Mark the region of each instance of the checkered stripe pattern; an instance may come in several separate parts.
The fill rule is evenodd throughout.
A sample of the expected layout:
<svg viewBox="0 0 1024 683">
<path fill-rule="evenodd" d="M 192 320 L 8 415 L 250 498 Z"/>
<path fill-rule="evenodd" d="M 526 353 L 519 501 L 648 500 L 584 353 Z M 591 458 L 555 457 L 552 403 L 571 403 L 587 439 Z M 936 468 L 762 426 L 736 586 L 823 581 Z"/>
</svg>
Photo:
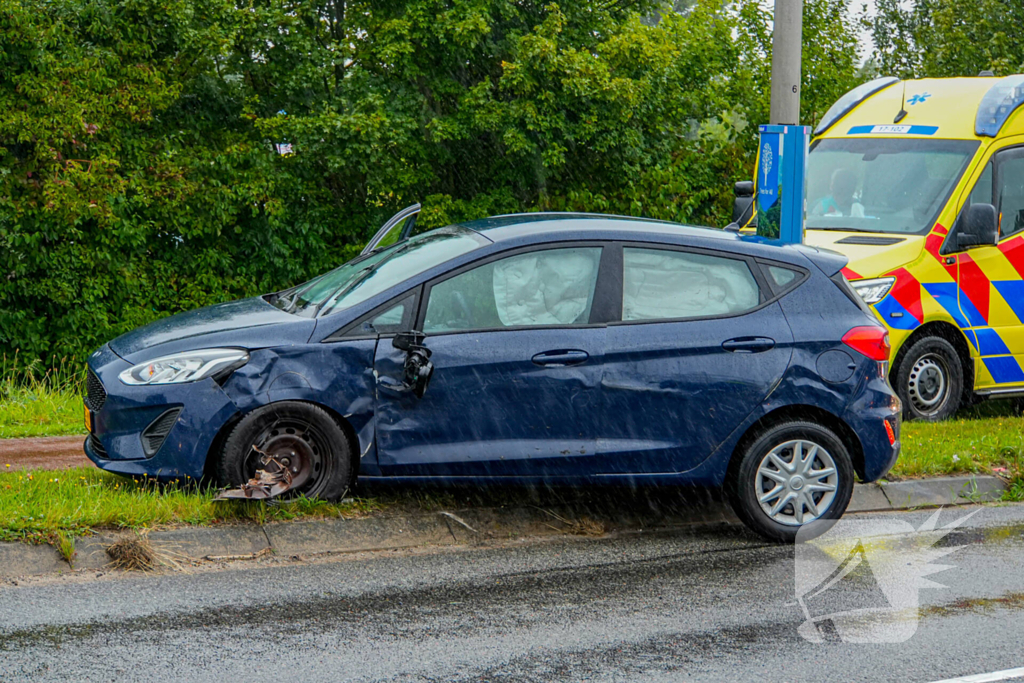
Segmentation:
<svg viewBox="0 0 1024 683">
<path fill-rule="evenodd" d="M 959 253 L 959 282 L 957 276 L 957 262 L 947 263 L 947 256 L 939 255 L 939 249 L 949 231 L 942 226 L 937 226 L 926 239 L 925 250 L 942 267 L 931 271 L 947 275 L 939 281 L 921 282 L 903 266 L 884 274 L 896 278 L 896 283 L 885 298 L 874 307 L 890 327 L 909 331 L 915 329 L 924 321 L 927 310 L 941 308 L 958 324 L 981 358 L 984 367 L 996 384 L 1024 382 L 1024 370 L 1012 353 L 1024 354 L 1024 348 L 1012 348 L 1024 344 L 1024 234 L 1004 241 L 998 247 L 998 251 L 989 249 L 975 260 L 970 253 Z M 1017 345 L 1003 336 L 1019 325 L 1022 332 Z M 860 277 L 847 269 L 847 278 Z"/>
</svg>

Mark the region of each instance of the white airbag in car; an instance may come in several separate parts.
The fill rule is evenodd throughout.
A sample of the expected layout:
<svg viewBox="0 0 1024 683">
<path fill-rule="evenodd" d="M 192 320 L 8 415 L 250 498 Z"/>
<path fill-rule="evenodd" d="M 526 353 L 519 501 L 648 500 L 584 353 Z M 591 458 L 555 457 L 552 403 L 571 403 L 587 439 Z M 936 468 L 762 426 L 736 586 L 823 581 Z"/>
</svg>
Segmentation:
<svg viewBox="0 0 1024 683">
<path fill-rule="evenodd" d="M 758 290 L 747 266 L 743 262 L 694 254 L 627 248 L 624 252 L 624 283 L 623 320 L 643 320 L 703 317 L 733 313 L 756 307 L 758 303 Z"/>
<path fill-rule="evenodd" d="M 493 272 L 493 288 L 498 316 L 502 323 L 507 326 L 557 324 L 572 324 L 589 308 L 589 299 L 596 274 L 597 260 L 594 255 L 601 253 L 596 249 L 561 249 L 536 255 L 528 254 L 503 260 L 495 265 Z"/>
</svg>

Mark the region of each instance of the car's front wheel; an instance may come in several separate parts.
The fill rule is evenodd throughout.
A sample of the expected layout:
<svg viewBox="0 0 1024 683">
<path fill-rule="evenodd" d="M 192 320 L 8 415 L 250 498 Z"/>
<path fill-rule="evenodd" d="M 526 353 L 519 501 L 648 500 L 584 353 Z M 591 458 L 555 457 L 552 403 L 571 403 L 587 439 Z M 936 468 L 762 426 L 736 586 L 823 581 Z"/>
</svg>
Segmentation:
<svg viewBox="0 0 1024 683">
<path fill-rule="evenodd" d="M 335 420 L 323 408 L 303 402 L 283 401 L 259 408 L 246 415 L 232 430 L 225 441 L 219 464 L 220 483 L 229 486 L 238 486 L 250 480 L 261 467 L 261 458 L 269 455 L 291 472 L 291 486 L 283 497 L 303 496 L 331 501 L 340 500 L 352 484 L 354 463 L 346 436 Z"/>
<path fill-rule="evenodd" d="M 754 531 L 773 541 L 794 542 L 800 529 L 815 521 L 824 532 L 824 521 L 840 519 L 852 497 L 854 473 L 849 452 L 834 432 L 814 422 L 792 421 L 775 425 L 760 434 L 737 455 L 738 460 L 730 470 L 730 479 L 727 483 L 730 501 L 739 518 Z"/>
</svg>

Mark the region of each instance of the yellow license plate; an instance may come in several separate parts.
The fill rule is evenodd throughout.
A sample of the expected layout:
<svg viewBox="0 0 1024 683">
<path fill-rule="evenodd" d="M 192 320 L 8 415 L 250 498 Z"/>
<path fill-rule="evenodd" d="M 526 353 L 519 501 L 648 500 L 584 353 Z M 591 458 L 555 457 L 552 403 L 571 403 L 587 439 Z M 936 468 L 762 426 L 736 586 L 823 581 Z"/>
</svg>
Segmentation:
<svg viewBox="0 0 1024 683">
<path fill-rule="evenodd" d="M 88 407 L 84 405 L 84 420 L 87 431 L 91 433 L 92 431 L 92 422 L 91 413 Z"/>
</svg>

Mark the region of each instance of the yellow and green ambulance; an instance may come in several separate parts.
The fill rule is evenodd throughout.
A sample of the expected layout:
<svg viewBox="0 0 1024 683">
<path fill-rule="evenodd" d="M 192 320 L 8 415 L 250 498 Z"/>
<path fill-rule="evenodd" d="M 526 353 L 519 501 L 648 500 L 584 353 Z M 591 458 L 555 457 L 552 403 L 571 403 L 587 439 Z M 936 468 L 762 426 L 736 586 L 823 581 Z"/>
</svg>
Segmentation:
<svg viewBox="0 0 1024 683">
<path fill-rule="evenodd" d="M 1024 106 L 1024 76 L 904 80 L 881 78 L 856 88 L 835 103 L 815 130 L 807 164 L 806 244 L 844 253 L 850 260 L 843 274 L 889 329 L 892 347 L 890 379 L 903 401 L 907 418 L 938 420 L 950 416 L 960 406 L 979 397 L 1024 397 Z"/>
</svg>

